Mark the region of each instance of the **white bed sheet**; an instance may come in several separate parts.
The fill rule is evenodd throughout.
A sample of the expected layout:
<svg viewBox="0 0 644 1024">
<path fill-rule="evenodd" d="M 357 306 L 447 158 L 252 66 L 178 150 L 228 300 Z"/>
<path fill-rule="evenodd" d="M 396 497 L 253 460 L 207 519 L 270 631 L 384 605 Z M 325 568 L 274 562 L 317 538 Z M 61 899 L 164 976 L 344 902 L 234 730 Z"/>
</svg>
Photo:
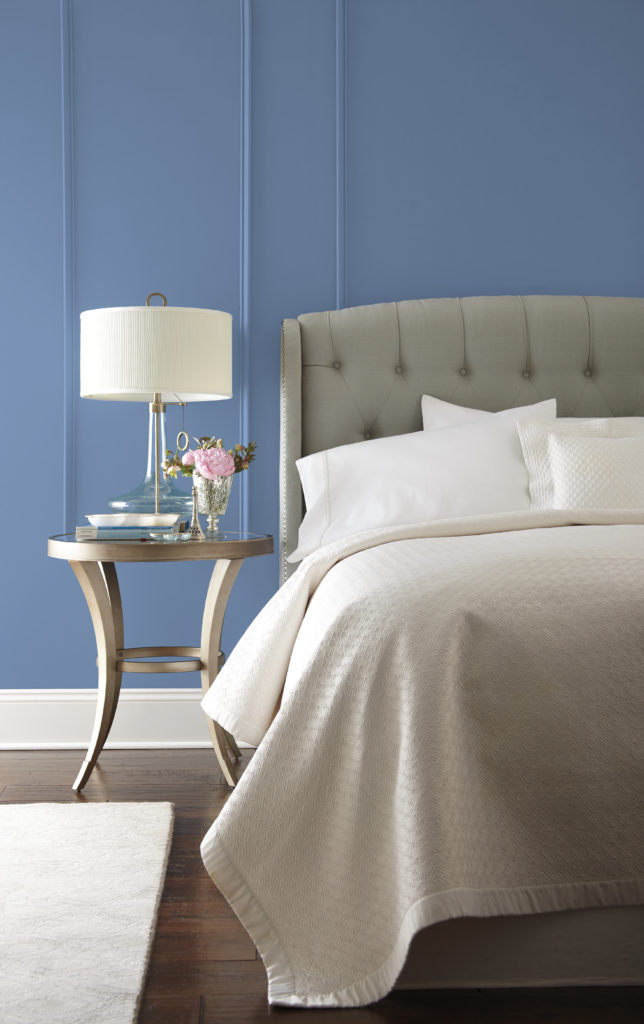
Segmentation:
<svg viewBox="0 0 644 1024">
<path fill-rule="evenodd" d="M 205 865 L 259 948 L 269 975 L 269 1002 L 305 1006 L 350 1006 L 378 1000 L 393 986 L 416 930 L 451 917 L 534 913 L 594 906 L 644 904 L 644 687 L 644 513 L 522 512 L 376 532 L 320 550 L 308 558 L 252 624 L 202 704 L 207 712 L 240 739 L 261 745 L 201 847 Z"/>
</svg>

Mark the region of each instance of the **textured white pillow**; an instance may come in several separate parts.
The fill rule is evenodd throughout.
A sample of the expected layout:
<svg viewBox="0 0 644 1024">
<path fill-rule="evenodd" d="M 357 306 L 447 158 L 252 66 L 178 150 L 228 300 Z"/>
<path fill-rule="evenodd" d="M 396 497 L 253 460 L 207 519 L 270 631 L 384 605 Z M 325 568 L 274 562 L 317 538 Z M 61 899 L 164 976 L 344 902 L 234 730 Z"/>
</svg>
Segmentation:
<svg viewBox="0 0 644 1024">
<path fill-rule="evenodd" d="M 422 395 L 421 406 L 424 430 L 439 429 L 479 421 L 498 414 L 483 410 L 460 406 L 428 395 Z M 516 407 L 513 411 L 521 414 L 524 419 L 532 419 L 532 410 L 537 410 L 542 407 L 543 401 L 529 406 Z"/>
<path fill-rule="evenodd" d="M 300 527 L 297 550 L 288 558 L 296 562 L 324 544 L 371 529 L 409 524 L 428 520 L 527 509 L 530 504 L 527 475 L 516 427 L 523 414 L 521 410 L 511 409 L 489 416 L 486 420 L 435 431 L 423 431 L 356 443 L 317 453 L 298 460 L 297 465 L 306 500 L 307 512 Z M 530 418 L 555 420 L 556 402 L 552 399 L 531 407 Z"/>
<path fill-rule="evenodd" d="M 538 509 L 597 508 L 627 509 L 644 508 L 644 418 L 633 417 L 570 421 L 557 421 L 553 424 L 538 422 L 519 422 L 518 430 L 528 472 L 531 507 Z"/>
</svg>

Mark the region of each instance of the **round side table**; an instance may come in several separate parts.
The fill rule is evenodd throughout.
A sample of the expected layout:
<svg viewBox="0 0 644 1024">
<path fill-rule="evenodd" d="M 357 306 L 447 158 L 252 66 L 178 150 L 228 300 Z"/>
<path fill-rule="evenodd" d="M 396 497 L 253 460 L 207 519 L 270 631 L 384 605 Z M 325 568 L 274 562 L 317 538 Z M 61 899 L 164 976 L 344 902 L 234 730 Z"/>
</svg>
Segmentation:
<svg viewBox="0 0 644 1024">
<path fill-rule="evenodd" d="M 48 539 L 48 556 L 68 561 L 80 584 L 88 605 L 96 637 L 98 676 L 97 704 L 93 729 L 86 757 L 72 788 L 79 792 L 86 784 L 108 737 L 118 702 L 123 672 L 153 673 L 199 671 L 203 695 L 207 693 L 224 661 L 224 656 L 220 649 L 222 626 L 227 603 L 233 584 L 245 558 L 272 553 L 274 539 L 269 535 L 229 533 L 225 532 L 212 539 L 134 540 L 76 540 L 74 534 L 56 535 Z M 171 562 L 197 560 L 215 560 L 203 613 L 200 647 L 172 646 L 125 648 L 122 604 L 115 562 Z M 206 716 L 208 726 L 216 755 L 228 784 L 233 787 L 238 779 L 230 756 L 239 757 L 239 751 L 232 736 Z M 160 657 L 161 661 L 145 660 Z"/>
</svg>

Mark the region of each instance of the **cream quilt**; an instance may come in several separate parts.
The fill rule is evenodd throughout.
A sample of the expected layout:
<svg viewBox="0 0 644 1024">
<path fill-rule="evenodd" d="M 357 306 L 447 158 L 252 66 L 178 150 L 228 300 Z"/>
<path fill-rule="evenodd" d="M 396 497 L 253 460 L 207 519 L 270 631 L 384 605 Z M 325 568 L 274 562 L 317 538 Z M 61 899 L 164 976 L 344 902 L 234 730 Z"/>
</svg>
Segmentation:
<svg viewBox="0 0 644 1024">
<path fill-rule="evenodd" d="M 309 557 L 254 621 L 202 704 L 205 711 L 240 739 L 260 747 L 201 846 L 205 866 L 257 944 L 268 973 L 270 1002 L 300 1006 L 354 1006 L 378 1000 L 393 986 L 415 931 L 448 917 L 534 913 L 591 906 L 644 903 L 644 513 L 521 512 L 375 532 L 321 549 Z"/>
</svg>

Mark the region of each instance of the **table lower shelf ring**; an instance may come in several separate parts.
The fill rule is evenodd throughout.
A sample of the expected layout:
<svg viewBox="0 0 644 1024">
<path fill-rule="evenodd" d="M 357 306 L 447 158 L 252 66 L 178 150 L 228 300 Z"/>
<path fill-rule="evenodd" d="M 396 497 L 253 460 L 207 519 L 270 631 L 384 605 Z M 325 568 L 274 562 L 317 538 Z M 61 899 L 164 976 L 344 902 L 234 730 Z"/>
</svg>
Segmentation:
<svg viewBox="0 0 644 1024">
<path fill-rule="evenodd" d="M 156 647 L 127 648 L 117 651 L 116 670 L 120 672 L 149 673 L 169 673 L 199 671 L 205 666 L 202 661 L 200 648 L 180 646 L 160 646 Z M 135 659 L 161 658 L 166 660 L 157 661 L 135 660 Z M 180 661 L 170 660 L 178 657 L 186 659 Z"/>
</svg>

